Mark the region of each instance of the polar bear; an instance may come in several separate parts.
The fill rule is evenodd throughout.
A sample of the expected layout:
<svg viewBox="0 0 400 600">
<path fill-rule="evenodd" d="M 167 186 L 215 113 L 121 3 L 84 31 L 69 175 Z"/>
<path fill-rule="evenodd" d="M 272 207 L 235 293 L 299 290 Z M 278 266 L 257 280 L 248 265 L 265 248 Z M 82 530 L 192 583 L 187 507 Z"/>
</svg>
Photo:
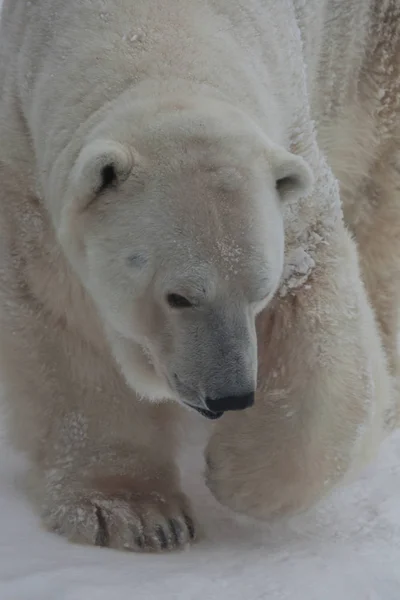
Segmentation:
<svg viewBox="0 0 400 600">
<path fill-rule="evenodd" d="M 30 457 L 30 493 L 45 525 L 73 541 L 136 551 L 160 551 L 183 547 L 196 538 L 197 526 L 189 501 L 182 490 L 175 459 L 185 410 L 194 410 L 214 422 L 206 453 L 207 483 L 219 501 L 240 512 L 262 518 L 308 507 L 372 457 L 385 431 L 396 424 L 395 383 L 397 359 L 394 334 L 396 320 L 399 205 L 396 196 L 399 180 L 397 140 L 398 63 L 396 53 L 395 2 L 296 0 L 138 0 L 4 0 L 0 38 L 0 166 L 2 177 L 0 196 L 0 363 L 10 441 Z"/>
</svg>

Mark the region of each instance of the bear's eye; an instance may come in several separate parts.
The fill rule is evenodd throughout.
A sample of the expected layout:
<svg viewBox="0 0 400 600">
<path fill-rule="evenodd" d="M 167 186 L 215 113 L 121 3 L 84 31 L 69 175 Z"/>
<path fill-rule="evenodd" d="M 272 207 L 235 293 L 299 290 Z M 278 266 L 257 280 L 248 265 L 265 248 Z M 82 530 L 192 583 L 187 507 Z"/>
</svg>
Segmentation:
<svg viewBox="0 0 400 600">
<path fill-rule="evenodd" d="M 101 173 L 101 183 L 98 189 L 98 194 L 102 193 L 106 189 L 115 184 L 117 180 L 117 176 L 115 168 L 113 164 L 107 164 L 102 168 Z"/>
<path fill-rule="evenodd" d="M 186 298 L 185 297 L 175 293 L 169 293 L 167 296 L 167 301 L 170 307 L 175 308 L 188 308 L 192 307 L 192 303 Z"/>
</svg>

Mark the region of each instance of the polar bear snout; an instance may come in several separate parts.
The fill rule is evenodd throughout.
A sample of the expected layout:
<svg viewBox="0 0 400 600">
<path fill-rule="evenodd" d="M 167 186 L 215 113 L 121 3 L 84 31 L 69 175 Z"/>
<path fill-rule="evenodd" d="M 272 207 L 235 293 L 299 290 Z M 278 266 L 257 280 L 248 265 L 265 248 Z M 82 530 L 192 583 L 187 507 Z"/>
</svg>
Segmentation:
<svg viewBox="0 0 400 600">
<path fill-rule="evenodd" d="M 175 335 L 165 349 L 164 354 L 159 354 L 158 363 L 164 360 L 165 370 L 169 373 L 167 377 L 178 401 L 188 405 L 210 418 L 228 411 L 245 410 L 254 404 L 257 375 L 257 341 L 254 318 L 249 309 L 231 302 L 227 297 L 221 307 L 208 307 L 204 310 L 194 310 L 192 314 L 186 313 L 175 315 L 174 327 Z"/>
</svg>

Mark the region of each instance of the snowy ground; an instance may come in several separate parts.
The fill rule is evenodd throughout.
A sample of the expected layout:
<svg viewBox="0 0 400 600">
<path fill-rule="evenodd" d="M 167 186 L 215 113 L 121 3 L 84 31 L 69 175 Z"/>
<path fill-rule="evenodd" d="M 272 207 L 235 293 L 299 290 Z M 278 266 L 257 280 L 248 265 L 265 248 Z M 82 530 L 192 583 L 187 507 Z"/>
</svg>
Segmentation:
<svg viewBox="0 0 400 600">
<path fill-rule="evenodd" d="M 71 545 L 55 535 L 43 531 L 18 485 L 19 461 L 6 450 L 0 452 L 0 600 L 262 600 L 400 600 L 400 432 L 386 442 L 377 461 L 353 484 L 339 491 L 319 508 L 286 524 L 263 526 L 233 517 L 215 503 L 201 481 L 201 431 L 197 441 L 193 442 L 190 452 L 185 452 L 186 489 L 194 499 L 198 515 L 204 527 L 204 539 L 191 549 L 174 555 L 146 556 Z"/>
</svg>

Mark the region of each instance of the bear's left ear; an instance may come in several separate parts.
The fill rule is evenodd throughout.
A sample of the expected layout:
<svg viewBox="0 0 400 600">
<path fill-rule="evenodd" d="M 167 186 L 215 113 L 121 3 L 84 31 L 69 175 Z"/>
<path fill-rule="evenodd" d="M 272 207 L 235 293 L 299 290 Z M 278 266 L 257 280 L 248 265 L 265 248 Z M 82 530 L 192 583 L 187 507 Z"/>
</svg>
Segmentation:
<svg viewBox="0 0 400 600">
<path fill-rule="evenodd" d="M 69 183 L 69 190 L 75 210 L 83 210 L 109 189 L 115 188 L 129 176 L 136 161 L 133 150 L 117 142 L 110 140 L 96 140 L 83 148 L 71 172 Z"/>
<path fill-rule="evenodd" d="M 267 153 L 267 159 L 271 168 L 277 190 L 282 201 L 299 198 L 308 195 L 311 191 L 314 179 L 311 169 L 303 158 L 287 151 L 282 147 L 272 143 L 268 148 Z"/>
<path fill-rule="evenodd" d="M 54 220 L 58 238 L 65 250 L 69 249 L 71 256 L 83 247 L 82 242 L 84 230 L 84 222 L 82 218 L 90 207 L 95 207 L 105 199 L 119 201 L 117 192 L 120 185 L 135 171 L 136 177 L 131 178 L 137 183 L 142 184 L 143 162 L 134 149 L 113 140 L 99 139 L 90 142 L 83 147 L 69 171 L 66 166 L 68 158 L 64 158 L 66 165 L 60 165 L 60 171 L 65 173 L 64 178 L 56 178 L 57 170 L 53 168 L 54 175 L 52 180 L 51 197 L 56 201 L 52 202 L 56 207 Z"/>
</svg>

